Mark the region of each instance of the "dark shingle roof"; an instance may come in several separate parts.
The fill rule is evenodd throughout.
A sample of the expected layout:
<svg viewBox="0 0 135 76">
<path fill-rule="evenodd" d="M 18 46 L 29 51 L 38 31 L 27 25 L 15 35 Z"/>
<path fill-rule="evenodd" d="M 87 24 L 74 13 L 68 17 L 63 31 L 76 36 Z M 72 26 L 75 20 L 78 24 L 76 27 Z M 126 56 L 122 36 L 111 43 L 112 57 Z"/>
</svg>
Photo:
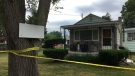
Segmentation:
<svg viewBox="0 0 135 76">
<path fill-rule="evenodd" d="M 92 24 L 90 23 L 94 24 L 92 23 L 103 22 L 108 22 L 109 20 L 104 19 L 100 17 L 93 14 L 90 14 L 88 15 L 73 25 L 84 24 Z"/>
</svg>

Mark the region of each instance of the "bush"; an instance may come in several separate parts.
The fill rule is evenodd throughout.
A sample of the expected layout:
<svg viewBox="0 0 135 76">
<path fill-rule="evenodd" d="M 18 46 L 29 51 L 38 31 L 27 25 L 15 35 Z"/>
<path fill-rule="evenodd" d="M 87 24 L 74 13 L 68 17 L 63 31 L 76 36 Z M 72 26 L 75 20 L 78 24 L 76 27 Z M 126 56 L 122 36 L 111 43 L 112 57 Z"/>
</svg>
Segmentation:
<svg viewBox="0 0 135 76">
<path fill-rule="evenodd" d="M 47 57 L 57 59 L 63 59 L 64 58 L 67 53 L 68 55 L 68 50 L 66 49 L 45 49 L 43 52 L 43 54 Z"/>
<path fill-rule="evenodd" d="M 100 50 L 99 53 L 99 57 L 102 64 L 111 65 L 119 65 L 120 61 L 123 59 L 127 59 L 129 55 L 129 52 L 126 50 Z"/>
<path fill-rule="evenodd" d="M 56 44 L 64 44 L 65 43 L 65 39 L 59 38 L 55 39 L 51 39 L 47 40 L 44 41 L 44 45 L 41 47 L 46 48 L 55 48 L 53 46 Z"/>
<path fill-rule="evenodd" d="M 70 56 L 69 55 L 68 60 L 81 62 L 94 63 L 99 63 L 99 57 L 97 56 L 93 56 L 89 54 L 83 55 L 81 55 L 75 54 Z"/>
</svg>

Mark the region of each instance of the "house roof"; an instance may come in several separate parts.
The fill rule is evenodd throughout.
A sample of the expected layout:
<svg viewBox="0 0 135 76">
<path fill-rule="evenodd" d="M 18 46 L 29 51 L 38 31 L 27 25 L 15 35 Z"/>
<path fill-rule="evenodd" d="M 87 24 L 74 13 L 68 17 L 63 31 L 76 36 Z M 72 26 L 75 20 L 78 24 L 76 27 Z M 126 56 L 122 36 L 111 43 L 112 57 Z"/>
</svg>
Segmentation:
<svg viewBox="0 0 135 76">
<path fill-rule="evenodd" d="M 90 27 L 98 27 L 111 26 L 118 23 L 118 21 L 111 21 L 107 20 L 95 15 L 91 14 L 88 15 L 79 21 L 72 25 L 65 25 L 60 27 L 66 29 L 80 28 L 85 27 L 83 26 L 87 27 L 85 26 Z"/>
<path fill-rule="evenodd" d="M 90 14 L 88 15 L 73 25 L 84 24 L 85 24 L 88 23 L 86 24 L 91 23 L 104 22 L 108 22 L 109 20 L 104 19 L 100 17 L 93 14 Z"/>
<path fill-rule="evenodd" d="M 113 21 L 109 22 L 101 22 L 89 24 L 85 24 L 75 25 L 67 25 L 61 26 L 61 28 L 68 29 L 81 28 L 85 27 L 83 28 L 88 27 L 102 27 L 109 26 L 113 26 L 119 23 L 117 22 L 119 21 Z"/>
<path fill-rule="evenodd" d="M 135 28 L 125 28 L 124 31 L 135 31 Z"/>
</svg>

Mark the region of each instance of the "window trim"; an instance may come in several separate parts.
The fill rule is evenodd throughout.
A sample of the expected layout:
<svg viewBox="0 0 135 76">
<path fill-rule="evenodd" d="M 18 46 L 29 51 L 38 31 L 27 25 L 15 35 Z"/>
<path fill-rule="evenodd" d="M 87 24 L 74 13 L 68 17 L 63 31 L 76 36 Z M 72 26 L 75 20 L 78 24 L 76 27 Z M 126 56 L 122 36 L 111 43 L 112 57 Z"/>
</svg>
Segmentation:
<svg viewBox="0 0 135 76">
<path fill-rule="evenodd" d="M 74 35 L 73 33 L 74 39 L 75 41 L 80 41 L 80 30 L 74 30 Z M 77 40 L 75 38 L 75 31 L 78 31 L 79 33 L 79 39 Z"/>
<path fill-rule="evenodd" d="M 135 41 L 135 36 L 133 35 L 135 35 L 135 31 L 129 31 L 131 32 L 127 32 L 127 41 L 131 41 Z M 132 39 L 132 40 L 128 40 L 128 36 L 129 38 L 128 34 L 131 33 L 133 34 Z M 133 39 L 134 39 L 134 40 L 133 40 Z"/>
<path fill-rule="evenodd" d="M 93 30 L 95 30 L 94 28 L 92 31 L 92 41 L 99 41 L 99 29 L 95 29 L 98 30 L 98 39 L 96 40 L 93 39 Z"/>
</svg>

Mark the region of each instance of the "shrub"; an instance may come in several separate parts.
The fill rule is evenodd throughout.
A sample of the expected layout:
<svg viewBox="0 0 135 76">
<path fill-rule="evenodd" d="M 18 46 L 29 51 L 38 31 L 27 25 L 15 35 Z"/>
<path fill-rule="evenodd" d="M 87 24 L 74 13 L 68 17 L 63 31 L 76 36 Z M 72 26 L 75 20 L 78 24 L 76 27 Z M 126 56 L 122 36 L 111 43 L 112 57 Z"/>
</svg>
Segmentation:
<svg viewBox="0 0 135 76">
<path fill-rule="evenodd" d="M 64 58 L 67 53 L 68 55 L 68 50 L 66 49 L 45 49 L 43 52 L 43 53 L 46 57 L 58 59 L 63 59 Z"/>
<path fill-rule="evenodd" d="M 70 55 L 68 58 L 68 60 L 77 61 L 81 62 L 94 63 L 99 63 L 99 57 L 98 56 L 94 56 L 89 54 L 83 55 L 73 54 L 75 55 Z"/>
<path fill-rule="evenodd" d="M 56 44 L 64 44 L 65 43 L 65 39 L 59 38 L 55 38 L 57 39 L 52 39 L 46 40 L 44 41 L 44 45 L 41 47 L 46 48 L 55 48 L 53 46 Z"/>
<path fill-rule="evenodd" d="M 126 50 L 100 50 L 99 52 L 99 56 L 101 63 L 108 65 L 119 65 L 119 62 L 123 59 L 127 59 L 129 55 L 129 52 Z"/>
</svg>

